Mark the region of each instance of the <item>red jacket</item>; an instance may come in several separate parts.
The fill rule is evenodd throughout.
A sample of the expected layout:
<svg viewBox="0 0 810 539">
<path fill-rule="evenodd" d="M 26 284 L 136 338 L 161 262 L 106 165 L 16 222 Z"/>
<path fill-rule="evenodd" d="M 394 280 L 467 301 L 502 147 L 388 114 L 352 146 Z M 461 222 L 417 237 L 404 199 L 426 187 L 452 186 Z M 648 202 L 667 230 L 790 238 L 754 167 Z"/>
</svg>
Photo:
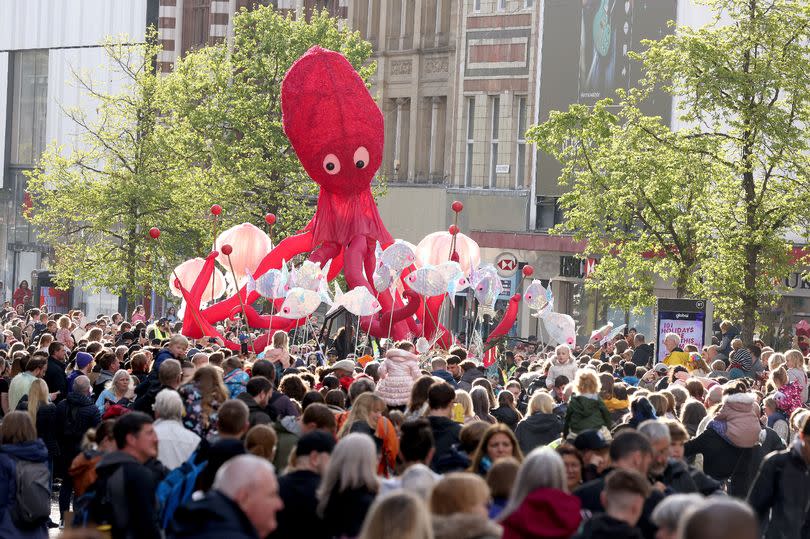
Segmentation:
<svg viewBox="0 0 810 539">
<path fill-rule="evenodd" d="M 530 493 L 521 504 L 516 511 L 504 519 L 501 523 L 503 527 L 503 539 L 545 538 L 550 539 L 568 539 L 575 534 L 581 521 L 581 503 L 579 498 L 556 489 L 544 488 L 539 488 Z"/>
</svg>

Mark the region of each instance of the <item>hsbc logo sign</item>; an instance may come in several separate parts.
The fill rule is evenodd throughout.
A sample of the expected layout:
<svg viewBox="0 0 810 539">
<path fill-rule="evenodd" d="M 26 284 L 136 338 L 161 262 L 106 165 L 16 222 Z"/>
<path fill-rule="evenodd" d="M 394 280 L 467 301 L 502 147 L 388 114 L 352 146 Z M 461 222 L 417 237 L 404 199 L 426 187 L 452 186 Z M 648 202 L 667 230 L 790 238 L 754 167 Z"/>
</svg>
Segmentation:
<svg viewBox="0 0 810 539">
<path fill-rule="evenodd" d="M 506 278 L 513 276 L 516 272 L 518 268 L 518 259 L 511 253 L 506 252 L 499 254 L 495 261 L 495 266 L 499 275 L 500 276 Z"/>
</svg>

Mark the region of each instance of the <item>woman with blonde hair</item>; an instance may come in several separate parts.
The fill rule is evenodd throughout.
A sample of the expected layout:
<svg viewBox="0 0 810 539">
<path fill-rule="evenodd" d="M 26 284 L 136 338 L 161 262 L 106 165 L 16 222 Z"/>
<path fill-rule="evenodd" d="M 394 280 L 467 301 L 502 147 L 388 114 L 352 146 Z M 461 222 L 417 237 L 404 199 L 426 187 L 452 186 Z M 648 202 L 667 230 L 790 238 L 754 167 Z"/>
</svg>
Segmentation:
<svg viewBox="0 0 810 539">
<path fill-rule="evenodd" d="M 527 457 L 519 470 L 507 503 L 498 519 L 504 529 L 504 539 L 527 538 L 532 537 L 554 539 L 566 539 L 574 535 L 581 521 L 581 501 L 569 493 L 565 467 L 562 457 L 552 449 L 544 447 L 533 450 Z"/>
<path fill-rule="evenodd" d="M 560 438 L 563 427 L 563 421 L 553 412 L 555 405 L 553 397 L 545 391 L 539 390 L 533 394 L 528 407 L 528 415 L 518 423 L 515 433 L 521 450 L 526 454 L 537 447 L 544 446 Z"/>
<path fill-rule="evenodd" d="M 338 434 L 338 438 L 343 438 L 352 433 L 362 433 L 371 436 L 377 447 L 379 452 L 382 448 L 382 440 L 375 435 L 379 420 L 386 408 L 386 403 L 382 398 L 373 393 L 363 393 L 356 398 L 345 421 Z"/>
<path fill-rule="evenodd" d="M 37 432 L 37 437 L 42 439 L 47 447 L 51 470 L 55 459 L 59 454 L 59 446 L 57 440 L 58 425 L 57 421 L 56 406 L 49 402 L 49 392 L 47 384 L 43 379 L 38 378 L 33 381 L 28 393 L 18 403 L 17 410 L 26 411 Z"/>
<path fill-rule="evenodd" d="M 281 366 L 282 370 L 290 367 L 291 363 L 291 357 L 289 351 L 289 339 L 288 335 L 285 331 L 279 330 L 273 334 L 271 346 L 265 350 L 265 359 Z"/>
<path fill-rule="evenodd" d="M 490 490 L 485 480 L 474 474 L 462 472 L 455 472 L 444 475 L 435 485 L 430 495 L 429 504 L 432 516 L 434 535 L 436 539 L 448 539 L 459 536 L 459 530 L 464 530 L 464 538 L 477 539 L 501 537 L 501 528 L 488 519 L 489 509 Z"/>
<path fill-rule="evenodd" d="M 367 516 L 360 535 L 360 539 L 433 539 L 434 536 L 429 513 L 425 504 L 419 497 L 410 492 L 402 490 L 389 493 L 378 498 L 372 506 Z"/>
<path fill-rule="evenodd" d="M 202 437 L 212 441 L 217 435 L 217 420 L 219 407 L 228 399 L 229 393 L 223 381 L 220 371 L 214 366 L 205 366 L 195 371 L 194 376 L 191 382 L 180 387 L 178 391 L 183 400 L 186 414 L 183 419 L 184 426 Z"/>
<path fill-rule="evenodd" d="M 317 492 L 318 502 L 317 513 L 323 520 L 325 529 L 331 537 L 356 537 L 379 490 L 379 480 L 376 474 L 377 458 L 374 442 L 365 434 L 351 433 L 340 440 L 333 451 Z"/>
<path fill-rule="evenodd" d="M 490 426 L 484 434 L 471 458 L 471 464 L 467 471 L 485 476 L 494 463 L 501 458 L 510 457 L 515 458 L 518 462 L 522 462 L 523 456 L 516 438 L 511 429 L 506 425 L 498 423 Z"/>
<path fill-rule="evenodd" d="M 804 358 L 800 350 L 792 349 L 787 351 L 785 355 L 786 361 L 785 367 L 787 371 L 789 382 L 793 382 L 797 383 L 800 389 L 800 396 L 802 404 L 808 403 L 808 378 L 804 367 L 805 363 Z"/>
<path fill-rule="evenodd" d="M 118 403 L 125 405 L 129 404 L 128 395 L 131 395 L 132 381 L 130 375 L 126 370 L 120 369 L 114 374 L 112 379 L 101 393 L 96 401 L 96 406 L 99 410 L 102 416 L 103 416 L 110 406 Z"/>
<path fill-rule="evenodd" d="M 473 409 L 473 403 L 469 393 L 466 391 L 458 388 L 455 392 L 455 403 L 459 404 L 461 409 L 462 415 L 459 417 L 452 418 L 457 422 L 462 423 L 466 425 L 475 421 L 478 421 Z"/>
</svg>

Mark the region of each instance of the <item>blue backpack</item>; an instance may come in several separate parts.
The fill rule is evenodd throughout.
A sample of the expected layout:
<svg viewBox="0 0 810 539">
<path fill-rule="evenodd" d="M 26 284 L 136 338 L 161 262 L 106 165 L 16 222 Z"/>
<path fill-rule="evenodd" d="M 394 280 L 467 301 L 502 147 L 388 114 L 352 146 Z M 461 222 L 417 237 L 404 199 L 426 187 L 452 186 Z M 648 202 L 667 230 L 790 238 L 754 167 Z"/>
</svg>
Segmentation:
<svg viewBox="0 0 810 539">
<path fill-rule="evenodd" d="M 162 529 L 166 529 L 177 508 L 191 501 L 197 478 L 206 465 L 207 461 L 195 465 L 196 450 L 185 463 L 173 470 L 159 483 L 156 492 L 158 507 L 158 519 Z"/>
</svg>

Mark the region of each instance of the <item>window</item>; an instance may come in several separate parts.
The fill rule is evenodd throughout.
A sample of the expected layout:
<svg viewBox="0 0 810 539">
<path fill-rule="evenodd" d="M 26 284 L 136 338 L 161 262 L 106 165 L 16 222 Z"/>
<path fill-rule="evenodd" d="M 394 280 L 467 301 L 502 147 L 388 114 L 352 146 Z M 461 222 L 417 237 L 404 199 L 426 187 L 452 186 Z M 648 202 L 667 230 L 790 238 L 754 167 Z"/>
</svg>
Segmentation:
<svg viewBox="0 0 810 539">
<path fill-rule="evenodd" d="M 506 0 L 498 0 L 498 10 L 502 11 L 506 10 Z"/>
<path fill-rule="evenodd" d="M 11 98 L 10 165 L 31 169 L 37 162 L 45 146 L 45 137 L 47 102 L 48 68 L 48 50 L 28 50 L 11 53 L 11 78 L 10 82 Z"/>
<path fill-rule="evenodd" d="M 553 197 L 537 196 L 537 205 L 536 228 L 539 230 L 547 230 L 562 222 L 563 218 L 563 214 L 558 202 L 558 198 Z"/>
<path fill-rule="evenodd" d="M 499 114 L 500 100 L 499 96 L 490 96 L 491 110 L 491 117 L 492 121 L 491 128 L 490 155 L 489 188 L 497 187 L 498 144 L 499 134 L 499 125 L 500 121 Z"/>
<path fill-rule="evenodd" d="M 525 137 L 527 118 L 527 96 L 519 96 L 517 99 L 517 147 L 515 169 L 515 189 L 521 189 L 525 187 L 525 176 L 526 144 Z"/>
<path fill-rule="evenodd" d="M 525 7 L 526 9 L 530 9 L 534 7 L 534 0 L 525 0 Z"/>
<path fill-rule="evenodd" d="M 481 11 L 481 0 L 474 0 L 474 11 L 478 12 Z"/>
<path fill-rule="evenodd" d="M 205 46 L 209 38 L 211 0 L 185 0 L 183 7 L 182 48 L 183 53 Z"/>
<path fill-rule="evenodd" d="M 465 170 L 465 178 L 464 187 L 472 187 L 472 173 L 474 141 L 474 126 L 475 98 L 470 96 L 467 100 L 467 108 L 466 106 L 467 116 L 466 145 Z"/>
</svg>

